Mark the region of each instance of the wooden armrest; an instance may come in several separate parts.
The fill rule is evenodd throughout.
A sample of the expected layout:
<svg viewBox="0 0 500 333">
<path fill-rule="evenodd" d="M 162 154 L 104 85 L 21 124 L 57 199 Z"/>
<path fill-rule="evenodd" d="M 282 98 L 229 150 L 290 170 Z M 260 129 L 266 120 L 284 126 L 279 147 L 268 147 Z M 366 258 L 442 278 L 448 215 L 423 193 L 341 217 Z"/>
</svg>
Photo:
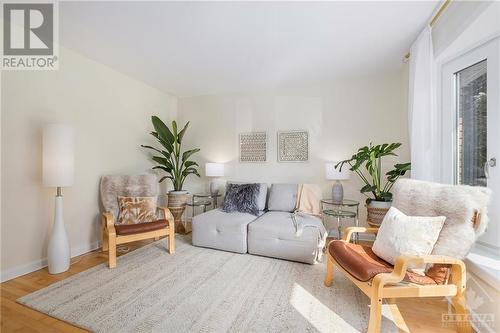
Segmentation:
<svg viewBox="0 0 500 333">
<path fill-rule="evenodd" d="M 370 233 L 375 234 L 378 232 L 378 228 L 364 227 L 349 227 L 345 229 L 343 240 L 347 242 L 349 242 L 353 233 Z"/>
<path fill-rule="evenodd" d="M 163 213 L 163 217 L 168 221 L 169 225 L 169 227 L 173 229 L 175 225 L 173 216 L 169 209 L 165 207 L 157 207 L 157 209 Z"/>
<path fill-rule="evenodd" d="M 102 215 L 103 224 L 104 228 L 108 230 L 108 233 L 115 233 L 114 222 L 113 214 L 110 212 L 104 212 Z"/>
<path fill-rule="evenodd" d="M 447 264 L 452 266 L 452 273 L 455 277 L 454 281 L 460 281 L 460 283 L 465 289 L 465 265 L 463 261 L 455 258 L 438 255 L 415 256 L 403 255 L 396 258 L 393 272 L 389 273 L 384 273 L 376 275 L 371 284 L 378 287 L 382 287 L 387 284 L 401 282 L 404 278 L 410 265 L 418 267 L 422 267 L 426 264 Z"/>
</svg>

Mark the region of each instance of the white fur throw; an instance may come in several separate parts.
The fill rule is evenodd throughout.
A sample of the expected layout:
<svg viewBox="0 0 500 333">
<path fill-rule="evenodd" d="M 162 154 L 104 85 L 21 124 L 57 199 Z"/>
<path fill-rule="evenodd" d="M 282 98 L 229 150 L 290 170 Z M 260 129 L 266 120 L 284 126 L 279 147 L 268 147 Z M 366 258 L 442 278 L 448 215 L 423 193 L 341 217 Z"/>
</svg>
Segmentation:
<svg viewBox="0 0 500 333">
<path fill-rule="evenodd" d="M 118 196 L 131 197 L 151 197 L 158 196 L 159 187 L 156 175 L 152 174 L 146 174 L 142 175 L 126 175 L 122 176 L 110 175 L 101 177 L 100 190 L 102 204 L 105 212 L 112 212 L 116 221 L 119 213 Z"/>
<path fill-rule="evenodd" d="M 377 256 L 394 265 L 396 258 L 402 255 L 430 255 L 435 244 L 438 238 L 446 217 L 442 216 L 434 217 L 408 216 L 392 206 L 385 216 L 378 232 L 374 243 L 372 249 Z M 413 269 L 414 272 L 423 275 L 424 269 Z"/>
<path fill-rule="evenodd" d="M 445 255 L 460 259 L 465 258 L 470 251 L 475 241 L 485 230 L 488 221 L 487 216 L 487 206 L 489 202 L 491 192 L 488 188 L 480 187 L 447 185 L 408 179 L 399 179 L 393 187 L 393 206 L 407 215 L 416 216 L 445 216 L 446 220 L 432 252 L 435 255 Z M 481 220 L 478 228 L 474 230 L 473 219 L 477 211 L 481 214 Z"/>
</svg>

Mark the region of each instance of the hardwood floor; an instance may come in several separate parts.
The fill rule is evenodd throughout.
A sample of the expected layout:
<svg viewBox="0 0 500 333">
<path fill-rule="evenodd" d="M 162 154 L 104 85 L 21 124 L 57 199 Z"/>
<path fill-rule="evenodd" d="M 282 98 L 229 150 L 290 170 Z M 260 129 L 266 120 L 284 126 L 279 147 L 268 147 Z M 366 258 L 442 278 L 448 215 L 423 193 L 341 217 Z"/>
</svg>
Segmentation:
<svg viewBox="0 0 500 333">
<path fill-rule="evenodd" d="M 46 268 L 0 284 L 1 302 L 0 332 L 4 333 L 15 332 L 38 332 L 42 333 L 59 332 L 85 332 L 85 331 L 61 321 L 38 312 L 16 303 L 16 299 L 77 273 L 86 270 L 107 260 L 107 254 L 97 250 L 73 259 L 70 271 L 57 275 L 50 275 Z M 402 332 L 407 332 L 406 326 L 410 332 L 426 333 L 430 332 L 437 333 L 455 332 L 454 328 L 443 327 L 441 321 L 441 314 L 447 312 L 447 303 L 442 299 L 407 299 L 397 300 L 397 307 L 390 307 L 400 327 Z M 127 244 L 131 251 L 152 242 L 148 240 Z"/>
</svg>

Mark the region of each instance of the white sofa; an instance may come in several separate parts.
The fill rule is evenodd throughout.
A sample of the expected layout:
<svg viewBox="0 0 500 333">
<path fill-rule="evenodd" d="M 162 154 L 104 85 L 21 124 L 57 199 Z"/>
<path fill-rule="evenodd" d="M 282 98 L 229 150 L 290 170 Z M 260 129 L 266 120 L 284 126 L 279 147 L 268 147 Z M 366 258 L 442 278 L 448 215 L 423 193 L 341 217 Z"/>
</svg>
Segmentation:
<svg viewBox="0 0 500 333">
<path fill-rule="evenodd" d="M 300 215 L 296 217 L 298 223 L 305 226 L 299 236 L 292 217 L 292 213 L 296 205 L 298 184 L 273 184 L 268 197 L 267 185 L 261 183 L 261 189 L 259 195 L 259 215 L 255 216 L 247 213 L 226 213 L 219 209 L 214 210 L 195 216 L 192 223 L 192 245 L 240 253 L 247 253 L 307 263 L 312 264 L 316 262 L 322 236 L 327 233 L 321 221 L 318 217 Z"/>
</svg>

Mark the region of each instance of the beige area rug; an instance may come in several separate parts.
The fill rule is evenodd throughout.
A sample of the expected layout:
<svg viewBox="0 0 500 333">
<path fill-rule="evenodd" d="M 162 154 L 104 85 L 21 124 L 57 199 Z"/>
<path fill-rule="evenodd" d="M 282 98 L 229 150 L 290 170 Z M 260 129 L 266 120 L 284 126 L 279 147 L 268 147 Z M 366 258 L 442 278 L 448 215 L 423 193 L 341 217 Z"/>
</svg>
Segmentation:
<svg viewBox="0 0 500 333">
<path fill-rule="evenodd" d="M 109 270 L 105 264 L 100 265 L 21 298 L 18 302 L 51 316 L 94 332 L 343 332 L 366 332 L 369 314 L 368 298 L 339 273 L 335 275 L 333 287 L 325 288 L 323 282 L 325 269 L 324 264 L 310 265 L 245 254 L 239 254 L 191 246 L 189 237 L 177 237 L 177 252 L 170 256 L 166 251 L 164 239 L 119 257 L 117 268 Z M 381 332 L 397 332 L 396 328 L 392 321 L 384 317 Z"/>
</svg>

